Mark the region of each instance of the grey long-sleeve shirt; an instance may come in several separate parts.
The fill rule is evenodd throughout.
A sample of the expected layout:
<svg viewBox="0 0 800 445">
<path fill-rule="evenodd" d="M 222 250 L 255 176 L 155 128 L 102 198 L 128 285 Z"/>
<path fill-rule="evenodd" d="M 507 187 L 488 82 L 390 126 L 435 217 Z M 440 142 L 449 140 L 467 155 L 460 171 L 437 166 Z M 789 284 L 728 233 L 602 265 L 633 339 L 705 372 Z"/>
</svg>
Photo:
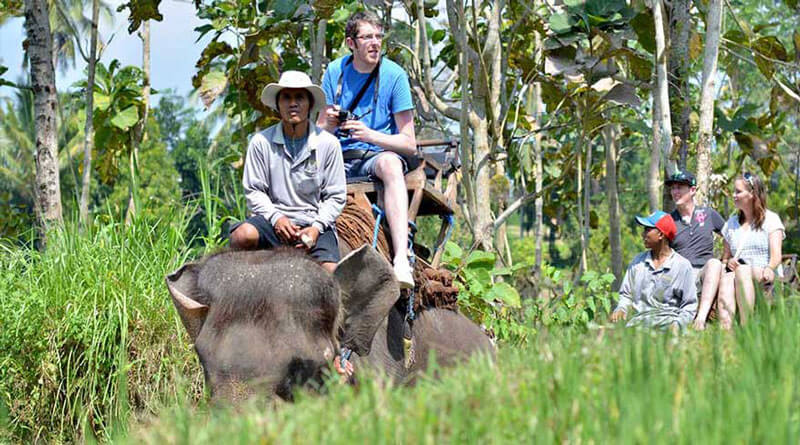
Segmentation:
<svg viewBox="0 0 800 445">
<path fill-rule="evenodd" d="M 673 250 L 672 253 L 659 269 L 655 269 L 650 250 L 636 256 L 628 267 L 619 292 L 619 300 L 616 310 L 623 310 L 630 316 L 631 307 L 636 313 L 629 319 L 628 326 L 639 325 L 664 328 L 676 323 L 681 327 L 685 327 L 692 322 L 697 310 L 697 292 L 690 262 Z"/>
<path fill-rule="evenodd" d="M 260 214 L 273 225 L 282 216 L 288 217 L 291 222 L 301 227 L 313 225 L 322 232 L 333 227 L 346 202 L 346 184 L 340 145 L 336 137 L 309 122 L 309 131 L 306 145 L 300 149 L 295 157 L 287 150 L 281 123 L 274 125 L 254 135 L 249 144 L 243 174 L 243 185 L 249 210 L 254 214 Z"/>
</svg>

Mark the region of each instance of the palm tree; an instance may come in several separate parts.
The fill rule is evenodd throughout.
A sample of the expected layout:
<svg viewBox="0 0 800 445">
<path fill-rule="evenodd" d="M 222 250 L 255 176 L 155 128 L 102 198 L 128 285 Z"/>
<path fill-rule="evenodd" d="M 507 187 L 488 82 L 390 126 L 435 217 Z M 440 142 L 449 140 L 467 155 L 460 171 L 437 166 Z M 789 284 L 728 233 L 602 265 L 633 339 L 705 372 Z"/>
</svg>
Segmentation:
<svg viewBox="0 0 800 445">
<path fill-rule="evenodd" d="M 10 220 L 11 214 L 17 215 L 18 220 L 20 212 L 29 215 L 33 213 L 36 198 L 35 193 L 36 180 L 35 169 L 36 131 L 34 117 L 34 100 L 32 90 L 22 81 L 18 81 L 21 88 L 17 90 L 14 99 L 6 99 L 4 104 L 0 108 L 0 147 L 4 147 L 0 152 L 0 196 L 9 204 L 8 208 L 0 210 L 0 236 L 9 236 L 18 235 L 17 231 L 11 228 L 26 226 Z M 61 95 L 59 102 L 56 137 L 58 146 L 62 148 L 58 154 L 58 164 L 59 176 L 70 173 L 76 183 L 73 161 L 80 151 L 83 134 L 81 129 L 82 113 L 77 112 L 69 105 L 74 101 L 65 95 Z"/>
</svg>

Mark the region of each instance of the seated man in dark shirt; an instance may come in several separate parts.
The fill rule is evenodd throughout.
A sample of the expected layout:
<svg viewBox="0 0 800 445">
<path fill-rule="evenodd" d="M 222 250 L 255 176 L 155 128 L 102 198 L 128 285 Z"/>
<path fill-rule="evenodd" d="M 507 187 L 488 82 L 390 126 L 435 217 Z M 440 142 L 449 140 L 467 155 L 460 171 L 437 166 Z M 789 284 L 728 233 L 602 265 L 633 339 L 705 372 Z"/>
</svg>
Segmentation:
<svg viewBox="0 0 800 445">
<path fill-rule="evenodd" d="M 724 221 L 720 214 L 710 207 L 703 207 L 696 205 L 694 198 L 696 191 L 696 181 L 694 176 L 691 172 L 684 170 L 678 170 L 665 181 L 677 208 L 671 214 L 677 228 L 677 232 L 674 239 L 670 243 L 671 247 L 681 255 L 689 260 L 692 265 L 696 285 L 701 291 L 700 301 L 693 327 L 699 330 L 705 329 L 706 320 L 712 304 L 718 290 L 722 268 L 722 264 L 719 259 L 713 257 L 714 233 L 721 234 Z"/>
</svg>

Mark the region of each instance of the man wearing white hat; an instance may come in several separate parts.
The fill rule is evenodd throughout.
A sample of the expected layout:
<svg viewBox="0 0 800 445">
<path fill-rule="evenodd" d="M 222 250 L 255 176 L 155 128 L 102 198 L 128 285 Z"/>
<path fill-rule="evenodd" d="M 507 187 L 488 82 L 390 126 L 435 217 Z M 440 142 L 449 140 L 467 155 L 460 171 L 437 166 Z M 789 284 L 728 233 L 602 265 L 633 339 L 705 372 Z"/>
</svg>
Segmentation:
<svg viewBox="0 0 800 445">
<path fill-rule="evenodd" d="M 344 207 L 346 199 L 346 185 L 340 144 L 336 137 L 316 126 L 311 118 L 327 103 L 323 89 L 313 84 L 307 74 L 297 71 L 287 71 L 282 74 L 278 83 L 271 83 L 262 90 L 261 102 L 280 113 L 281 122 L 254 135 L 249 142 L 243 176 L 243 185 L 251 216 L 231 228 L 231 247 L 239 249 L 268 248 L 283 245 L 305 248 L 328 271 L 333 272 L 339 259 L 338 243 L 335 231 L 335 221 Z"/>
</svg>

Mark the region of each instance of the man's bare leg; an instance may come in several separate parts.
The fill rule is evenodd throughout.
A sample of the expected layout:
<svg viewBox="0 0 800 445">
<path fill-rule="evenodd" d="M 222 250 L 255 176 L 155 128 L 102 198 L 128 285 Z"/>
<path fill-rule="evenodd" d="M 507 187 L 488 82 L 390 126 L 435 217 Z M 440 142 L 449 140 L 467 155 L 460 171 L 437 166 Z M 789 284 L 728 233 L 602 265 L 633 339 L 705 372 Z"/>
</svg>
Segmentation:
<svg viewBox="0 0 800 445">
<path fill-rule="evenodd" d="M 337 263 L 333 262 L 323 262 L 319 264 L 328 272 L 332 274 L 333 274 L 337 266 Z"/>
<path fill-rule="evenodd" d="M 395 272 L 402 287 L 413 287 L 413 279 L 410 269 L 406 274 L 405 270 L 409 269 L 408 258 L 408 198 L 401 160 L 394 155 L 379 155 L 375 165 L 375 174 L 384 184 L 384 201 L 386 217 L 388 222 L 394 251 L 394 258 Z"/>
<path fill-rule="evenodd" d="M 231 248 L 239 250 L 250 250 L 258 248 L 259 235 L 258 231 L 254 225 L 245 222 L 238 227 L 231 233 L 230 240 L 230 244 Z"/>
<path fill-rule="evenodd" d="M 700 302 L 694 326 L 696 329 L 701 330 L 705 329 L 706 320 L 714 299 L 716 297 L 719 286 L 722 269 L 722 264 L 717 258 L 711 258 L 700 272 L 703 274 Z"/>
</svg>

